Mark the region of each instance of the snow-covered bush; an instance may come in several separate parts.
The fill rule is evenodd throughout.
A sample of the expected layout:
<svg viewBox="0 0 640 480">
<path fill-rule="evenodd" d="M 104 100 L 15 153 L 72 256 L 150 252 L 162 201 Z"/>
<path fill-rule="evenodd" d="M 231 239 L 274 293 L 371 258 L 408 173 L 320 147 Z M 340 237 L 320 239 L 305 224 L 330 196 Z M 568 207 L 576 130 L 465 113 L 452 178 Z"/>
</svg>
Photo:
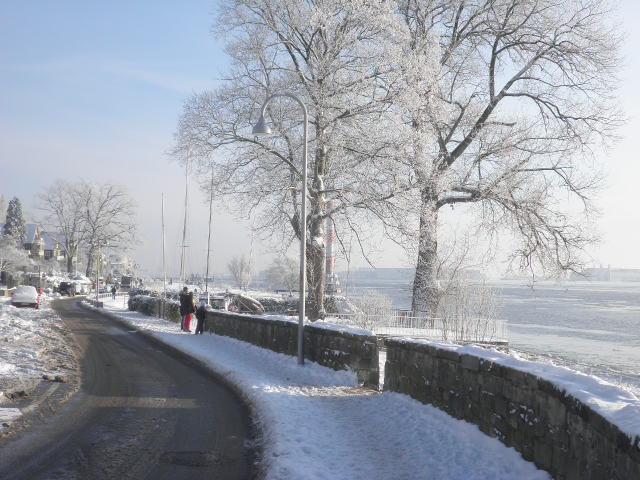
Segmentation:
<svg viewBox="0 0 640 480">
<path fill-rule="evenodd" d="M 442 329 L 443 340 L 464 341 L 474 340 L 479 341 L 489 341 L 496 338 L 496 330 L 495 313 L 497 301 L 497 296 L 495 290 L 483 281 L 474 282 L 464 275 L 459 273 L 451 277 L 439 294 L 437 317 Z"/>
<path fill-rule="evenodd" d="M 29 257 L 28 252 L 19 246 L 14 238 L 8 235 L 0 234 L 0 274 L 4 273 L 10 275 L 15 282 L 19 282 L 24 270 L 33 263 Z"/>
<path fill-rule="evenodd" d="M 357 297 L 350 299 L 350 303 L 355 309 L 355 313 L 350 316 L 350 318 L 354 324 L 361 328 L 369 330 L 374 330 L 376 326 L 385 325 L 389 322 L 392 314 L 391 302 L 391 298 L 382 294 L 375 290 L 369 290 Z"/>
</svg>

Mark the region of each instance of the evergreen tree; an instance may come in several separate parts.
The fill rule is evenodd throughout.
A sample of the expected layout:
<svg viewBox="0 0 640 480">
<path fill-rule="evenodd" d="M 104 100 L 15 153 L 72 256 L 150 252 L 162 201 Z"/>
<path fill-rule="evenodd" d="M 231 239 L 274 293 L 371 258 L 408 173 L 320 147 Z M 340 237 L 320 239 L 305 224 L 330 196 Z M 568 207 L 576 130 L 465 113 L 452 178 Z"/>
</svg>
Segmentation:
<svg viewBox="0 0 640 480">
<path fill-rule="evenodd" d="M 3 195 L 0 195 L 0 223 L 4 223 L 5 222 L 6 214 L 6 210 L 7 206 L 6 201 Z M 0 232 L 0 233 L 4 233 L 2 232 Z"/>
<path fill-rule="evenodd" d="M 26 238 L 26 230 L 25 223 L 22 211 L 22 206 L 20 201 L 16 196 L 13 199 L 9 201 L 3 233 L 14 238 L 19 245 L 23 245 Z"/>
</svg>

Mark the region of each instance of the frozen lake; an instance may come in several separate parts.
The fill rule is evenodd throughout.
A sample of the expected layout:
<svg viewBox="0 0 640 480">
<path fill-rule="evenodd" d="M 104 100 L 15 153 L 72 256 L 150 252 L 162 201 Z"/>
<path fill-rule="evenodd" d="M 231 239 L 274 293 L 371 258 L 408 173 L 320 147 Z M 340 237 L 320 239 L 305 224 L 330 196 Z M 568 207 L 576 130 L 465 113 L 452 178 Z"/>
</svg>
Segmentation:
<svg viewBox="0 0 640 480">
<path fill-rule="evenodd" d="M 498 295 L 496 314 L 498 318 L 505 319 L 508 325 L 508 339 L 511 347 L 536 357 L 540 360 L 563 364 L 580 371 L 597 375 L 611 382 L 625 385 L 640 396 L 640 283 L 583 282 L 543 283 L 530 287 L 523 282 L 505 281 L 492 284 Z M 347 290 L 348 295 L 356 294 L 367 289 L 373 289 L 392 298 L 394 308 L 410 308 L 410 287 L 406 282 L 372 282 L 360 282 Z"/>
</svg>

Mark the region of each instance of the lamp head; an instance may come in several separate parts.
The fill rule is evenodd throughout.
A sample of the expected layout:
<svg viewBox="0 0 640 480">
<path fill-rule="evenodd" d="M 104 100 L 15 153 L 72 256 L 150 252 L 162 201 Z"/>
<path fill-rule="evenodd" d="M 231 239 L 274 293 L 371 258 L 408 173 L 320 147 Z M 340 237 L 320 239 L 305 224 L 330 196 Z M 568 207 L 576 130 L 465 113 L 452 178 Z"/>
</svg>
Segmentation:
<svg viewBox="0 0 640 480">
<path fill-rule="evenodd" d="M 271 135 L 272 131 L 266 122 L 264 116 L 261 115 L 257 123 L 253 127 L 252 134 L 256 136 L 264 136 Z"/>
</svg>

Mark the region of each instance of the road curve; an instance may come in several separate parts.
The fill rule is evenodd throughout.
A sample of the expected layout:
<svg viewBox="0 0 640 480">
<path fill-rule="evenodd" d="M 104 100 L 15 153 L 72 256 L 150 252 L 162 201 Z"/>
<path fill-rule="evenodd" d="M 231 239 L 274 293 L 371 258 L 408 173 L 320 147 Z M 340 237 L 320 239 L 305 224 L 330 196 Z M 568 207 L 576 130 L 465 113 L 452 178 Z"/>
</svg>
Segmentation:
<svg viewBox="0 0 640 480">
<path fill-rule="evenodd" d="M 242 479 L 254 477 L 252 443 L 248 411 L 234 393 L 201 368 L 180 358 L 139 334 L 99 314 L 83 309 L 73 300 L 57 300 L 52 306 L 74 334 L 81 351 L 82 385 L 78 394 L 54 415 L 24 431 L 2 445 L 0 452 L 0 478 L 7 480 L 73 479 Z"/>
</svg>

